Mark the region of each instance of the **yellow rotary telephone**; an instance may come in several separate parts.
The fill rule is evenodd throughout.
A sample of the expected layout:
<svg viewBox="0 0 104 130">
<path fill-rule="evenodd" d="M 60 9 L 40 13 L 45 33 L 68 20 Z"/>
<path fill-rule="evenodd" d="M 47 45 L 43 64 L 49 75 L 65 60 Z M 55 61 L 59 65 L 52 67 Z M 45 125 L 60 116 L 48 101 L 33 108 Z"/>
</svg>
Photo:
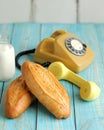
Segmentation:
<svg viewBox="0 0 104 130">
<path fill-rule="evenodd" d="M 45 67 L 47 65 L 49 65 L 49 63 L 52 63 L 49 67 L 48 69 L 59 79 L 69 80 L 71 82 L 80 87 L 80 95 L 82 99 L 89 101 L 93 100 L 99 97 L 101 91 L 99 87 L 95 83 L 91 81 L 87 81 L 78 75 L 74 73 L 75 72 L 79 72 L 86 68 L 92 61 L 94 57 L 94 54 L 90 47 L 85 44 L 74 35 L 70 33 L 63 30 L 59 30 L 55 32 L 48 38 L 43 39 L 40 43 L 36 49 L 29 50 L 21 52 L 16 56 L 16 64 L 17 68 L 21 69 L 21 65 L 18 62 L 20 56 L 34 52 L 34 57 L 35 61 L 39 63 Z M 74 72 L 72 72 L 73 70 Z"/>
<path fill-rule="evenodd" d="M 43 39 L 37 48 L 34 55 L 35 61 L 39 63 L 52 62 L 56 61 L 60 61 L 64 63 L 69 69 L 75 72 L 79 72 L 86 68 L 92 61 L 94 57 L 94 54 L 92 50 L 85 44 L 74 35 L 70 33 L 63 30 L 59 30 L 55 32 L 48 38 Z"/>
</svg>

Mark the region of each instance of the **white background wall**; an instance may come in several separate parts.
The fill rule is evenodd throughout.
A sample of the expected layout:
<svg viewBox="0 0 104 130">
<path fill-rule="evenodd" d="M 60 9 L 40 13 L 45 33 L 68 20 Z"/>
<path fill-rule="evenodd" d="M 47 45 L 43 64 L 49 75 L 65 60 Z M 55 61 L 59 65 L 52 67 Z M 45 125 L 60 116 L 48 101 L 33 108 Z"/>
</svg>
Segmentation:
<svg viewBox="0 0 104 130">
<path fill-rule="evenodd" d="M 104 23 L 104 0 L 0 0 L 0 23 L 22 22 L 29 21 L 40 22 L 59 23 L 70 23 L 85 22 L 89 22 Z"/>
</svg>

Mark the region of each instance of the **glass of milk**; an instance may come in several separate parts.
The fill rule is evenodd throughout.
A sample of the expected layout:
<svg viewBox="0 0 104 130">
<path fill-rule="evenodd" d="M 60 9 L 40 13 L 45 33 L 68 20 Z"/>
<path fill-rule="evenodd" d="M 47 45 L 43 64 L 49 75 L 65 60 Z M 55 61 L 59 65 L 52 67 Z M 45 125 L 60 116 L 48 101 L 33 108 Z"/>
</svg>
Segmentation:
<svg viewBox="0 0 104 130">
<path fill-rule="evenodd" d="M 13 77 L 13 76 L 15 72 L 15 54 L 14 47 L 10 44 L 7 36 L 4 36 L 0 35 L 0 81 L 6 81 Z"/>
</svg>

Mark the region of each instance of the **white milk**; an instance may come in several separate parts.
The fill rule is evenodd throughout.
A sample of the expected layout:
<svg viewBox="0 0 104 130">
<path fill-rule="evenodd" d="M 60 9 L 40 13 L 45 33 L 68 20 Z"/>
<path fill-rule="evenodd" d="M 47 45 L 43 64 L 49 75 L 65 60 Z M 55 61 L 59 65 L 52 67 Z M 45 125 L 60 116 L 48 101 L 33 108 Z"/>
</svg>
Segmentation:
<svg viewBox="0 0 104 130">
<path fill-rule="evenodd" d="M 2 40 L 1 42 L 0 40 L 0 81 L 4 81 L 8 80 L 13 77 L 13 76 L 15 72 L 15 54 L 13 46 L 6 41 L 6 42 Z M 0 38 L 1 40 L 1 36 Z"/>
</svg>

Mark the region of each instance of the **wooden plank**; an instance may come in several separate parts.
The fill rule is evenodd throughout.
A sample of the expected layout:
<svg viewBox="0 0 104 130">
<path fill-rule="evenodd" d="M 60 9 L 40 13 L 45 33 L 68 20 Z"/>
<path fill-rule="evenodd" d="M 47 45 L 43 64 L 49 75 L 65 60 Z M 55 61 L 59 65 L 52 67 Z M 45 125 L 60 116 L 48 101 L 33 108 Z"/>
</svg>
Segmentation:
<svg viewBox="0 0 104 130">
<path fill-rule="evenodd" d="M 64 1 L 56 0 L 58 1 L 54 0 L 53 1 L 45 0 L 46 5 L 45 3 L 44 5 L 44 1 L 39 0 L 37 1 L 34 0 L 32 4 L 33 12 L 33 19 L 35 22 L 52 23 L 74 23 L 72 22 L 76 23 L 76 1 L 74 0 L 75 1 L 71 0 L 65 0 Z"/>
<path fill-rule="evenodd" d="M 11 36 L 12 32 L 13 24 L 0 24 L 0 35 L 3 35 L 8 36 L 9 42 L 11 39 L 12 34 Z"/>
<path fill-rule="evenodd" d="M 4 115 L 3 117 L 4 113 L 4 98 L 3 94 L 4 96 L 5 85 L 4 87 L 5 82 L 1 82 L 0 84 L 1 86 L 2 84 L 2 88 L 0 85 L 0 91 L 1 96 L 0 103 L 0 116 L 1 114 L 0 119 L 0 126 L 1 126 L 5 125 L 3 124 L 2 123 L 4 119 Z M 9 41 L 11 41 L 11 37 L 13 26 L 12 24 L 0 24 L 0 34 L 3 35 L 8 36 L 9 37 Z M 2 128 L 3 128 L 3 127 L 2 126 Z"/>
<path fill-rule="evenodd" d="M 35 100 L 32 105 L 21 115 L 18 118 L 14 119 L 9 119 L 5 117 L 4 112 L 4 101 L 6 89 L 8 88 L 8 86 L 12 80 L 18 77 L 21 73 L 20 71 L 16 69 L 16 72 L 13 78 L 7 82 L 6 82 L 4 87 L 5 89 L 3 95 L 2 103 L 1 107 L 2 106 L 0 110 L 1 115 L 0 118 L 0 125 L 3 130 L 11 130 L 9 129 L 14 130 L 14 129 L 16 130 L 20 129 L 22 130 L 26 129 L 24 130 L 34 130 L 36 127 L 36 114 L 37 108 Z M 15 49 L 16 53 L 16 54 L 21 51 L 27 49 L 29 49 L 35 47 L 38 42 L 39 42 L 40 26 L 39 24 L 25 23 L 27 24 L 15 24 L 14 27 L 12 37 L 12 43 Z M 21 58 L 20 60 L 21 64 L 25 59 Z M 34 58 L 33 57 L 31 58 L 30 59 L 30 60 Z"/>
<path fill-rule="evenodd" d="M 39 103 L 38 108 L 37 126 L 37 130 L 42 130 L 40 129 L 45 130 L 66 130 L 66 129 L 70 130 L 74 129 L 73 130 L 75 129 L 74 121 L 73 100 L 72 84 L 69 83 L 65 81 L 60 81 L 63 85 L 67 91 L 70 96 L 71 104 L 70 103 L 71 107 L 71 117 L 70 117 L 66 119 L 57 119 L 49 112 L 48 111 L 48 110 Z M 41 31 L 41 39 L 48 37 L 55 31 L 61 29 L 67 30 L 67 26 L 69 25 L 63 24 L 42 24 Z"/>
<path fill-rule="evenodd" d="M 103 56 L 104 52 L 104 43 L 103 45 L 104 39 L 104 29 L 103 31 L 104 27 L 104 24 L 95 24 L 96 31 L 98 39 L 100 46 L 100 48 L 99 48 L 101 52 L 102 55 L 101 55 L 103 59 L 103 63 L 104 61 L 104 54 Z"/>
<path fill-rule="evenodd" d="M 79 22 L 82 23 L 86 22 L 87 24 L 87 22 L 100 23 L 104 23 L 104 14 L 102 13 L 104 8 L 103 9 L 104 1 L 102 0 L 98 0 L 100 1 L 95 0 L 97 1 L 93 0 L 78 0 L 79 2 Z M 93 10 L 92 8 L 93 5 Z M 96 16 L 97 13 L 97 18 Z"/>
<path fill-rule="evenodd" d="M 67 30 L 68 24 L 47 24 L 49 23 L 45 24 L 47 23 L 41 25 L 41 33 L 40 37 L 41 35 L 41 40 L 43 40 L 43 39 L 51 36 L 53 32 L 54 32 L 58 30 Z"/>
<path fill-rule="evenodd" d="M 19 0 L 15 0 L 15 3 L 14 0 L 8 0 L 10 1 L 2 0 L 0 2 L 0 23 L 8 23 L 17 22 L 30 21 L 31 19 L 30 20 L 30 15 L 31 1 L 29 0 L 22 0 L 24 1 Z M 19 10 L 18 8 L 19 6 Z"/>
<path fill-rule="evenodd" d="M 13 43 L 16 53 L 16 54 L 22 51 L 32 49 L 37 47 L 37 45 L 40 41 L 40 26 L 39 24 L 29 23 L 25 23 L 21 24 L 16 24 L 15 27 L 15 31 L 13 33 Z M 33 54 L 24 56 L 20 58 L 19 63 L 20 61 L 20 65 L 21 64 L 26 60 L 34 61 L 34 52 Z"/>
<path fill-rule="evenodd" d="M 8 36 L 8 39 L 10 43 L 12 31 L 13 25 L 11 24 L 0 24 L 0 35 L 3 35 Z M 2 98 L 3 87 L 3 83 L 4 82 L 0 81 L 0 102 Z"/>
<path fill-rule="evenodd" d="M 85 78 L 85 79 L 96 82 L 101 89 L 101 93 L 100 97 L 96 100 L 91 102 L 86 102 L 80 99 L 79 94 L 79 89 L 74 86 L 74 95 L 75 103 L 76 121 L 76 128 L 82 130 L 88 129 L 89 130 L 93 130 L 91 129 L 98 130 L 98 129 L 103 130 L 104 128 L 104 126 L 102 122 L 104 121 L 104 117 L 103 119 L 104 113 L 104 106 L 103 108 L 104 101 L 103 90 L 104 92 L 103 86 L 104 68 L 103 64 L 102 59 L 100 48 L 101 45 L 99 44 L 100 40 L 98 37 L 98 34 L 96 32 L 96 27 L 92 24 L 79 24 L 74 26 L 74 31 L 73 29 L 73 25 L 70 29 L 71 31 L 76 33 L 81 39 L 91 47 L 95 54 L 95 57 L 93 63 L 87 68 L 82 72 L 78 74 L 82 76 Z M 99 26 L 98 27 L 99 29 Z"/>
</svg>

